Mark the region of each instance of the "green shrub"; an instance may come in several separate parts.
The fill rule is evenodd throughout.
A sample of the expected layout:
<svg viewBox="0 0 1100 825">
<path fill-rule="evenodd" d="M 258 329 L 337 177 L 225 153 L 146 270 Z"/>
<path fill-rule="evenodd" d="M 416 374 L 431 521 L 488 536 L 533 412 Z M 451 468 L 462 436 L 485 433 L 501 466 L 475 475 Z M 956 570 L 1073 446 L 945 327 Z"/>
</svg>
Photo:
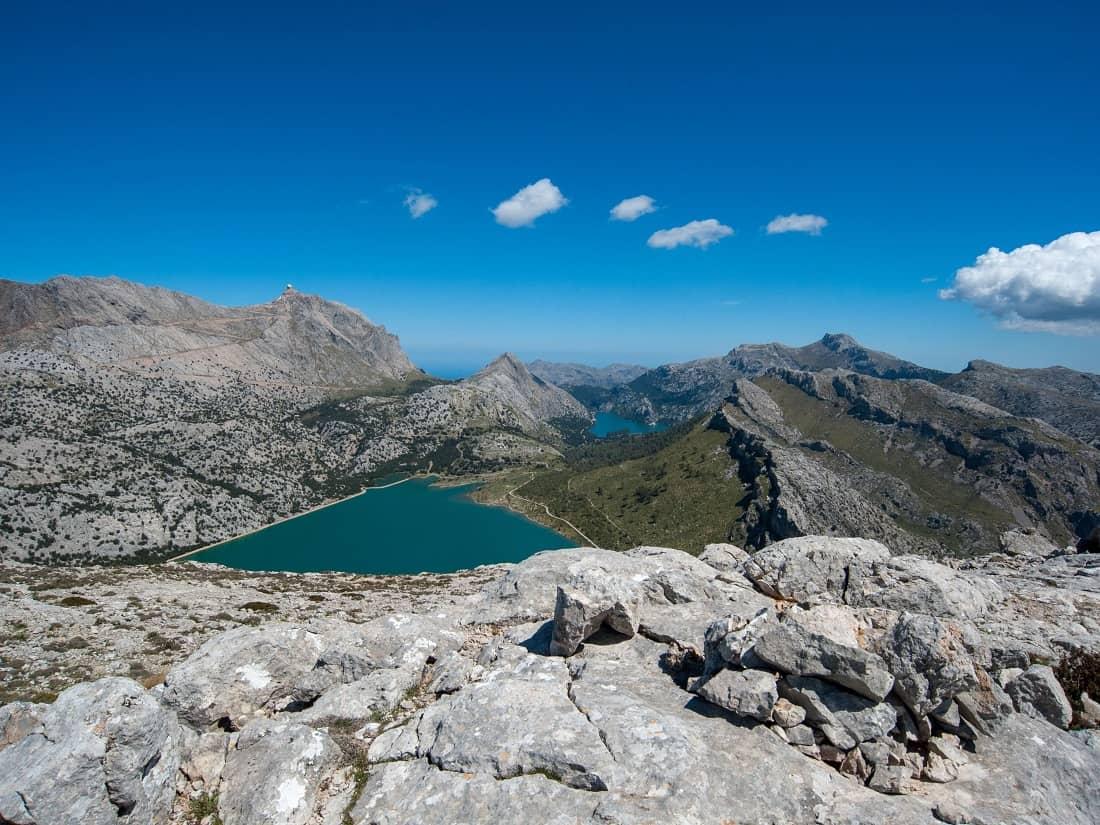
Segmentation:
<svg viewBox="0 0 1100 825">
<path fill-rule="evenodd" d="M 1082 692 L 1087 692 L 1090 698 L 1100 702 L 1100 654 L 1086 651 L 1079 648 L 1066 653 L 1054 669 L 1055 675 L 1069 699 L 1078 723 L 1083 710 L 1081 699 Z"/>
</svg>

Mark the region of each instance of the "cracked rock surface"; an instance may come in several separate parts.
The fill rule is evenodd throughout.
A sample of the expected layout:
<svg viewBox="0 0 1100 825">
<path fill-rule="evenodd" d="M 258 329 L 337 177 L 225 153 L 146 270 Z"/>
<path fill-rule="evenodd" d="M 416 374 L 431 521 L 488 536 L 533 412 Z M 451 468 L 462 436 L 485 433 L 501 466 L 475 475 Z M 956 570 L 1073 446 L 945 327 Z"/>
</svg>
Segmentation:
<svg viewBox="0 0 1100 825">
<path fill-rule="evenodd" d="M 231 630 L 209 638 L 149 691 L 128 679 L 110 678 L 71 687 L 51 705 L 17 702 L 0 708 L 0 822 L 27 825 L 190 823 L 217 811 L 225 824 L 362 825 L 503 822 L 574 823 L 897 823 L 1093 823 L 1100 820 L 1100 754 L 1095 731 L 1064 729 L 1079 723 L 1051 665 L 1076 651 L 1100 652 L 1100 565 L 1095 557 L 995 556 L 970 562 L 964 571 L 909 556 L 894 556 L 882 544 L 815 537 L 779 543 L 746 557 L 718 547 L 707 554 L 713 565 L 680 551 L 648 547 L 620 553 L 588 548 L 540 553 L 517 565 L 495 568 L 480 591 L 441 602 L 437 595 L 359 624 L 332 617 L 309 623 L 279 621 Z"/>
</svg>

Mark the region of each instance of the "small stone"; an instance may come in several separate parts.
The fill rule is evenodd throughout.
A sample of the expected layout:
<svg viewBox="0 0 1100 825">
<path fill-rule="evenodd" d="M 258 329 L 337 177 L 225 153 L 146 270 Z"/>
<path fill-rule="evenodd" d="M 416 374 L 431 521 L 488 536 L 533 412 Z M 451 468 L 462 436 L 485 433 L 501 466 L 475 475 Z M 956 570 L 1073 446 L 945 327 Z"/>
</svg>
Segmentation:
<svg viewBox="0 0 1100 825">
<path fill-rule="evenodd" d="M 940 723 L 951 728 L 956 728 L 960 725 L 961 719 L 958 705 L 952 700 L 945 700 L 939 707 L 929 712 L 930 717 Z"/>
<path fill-rule="evenodd" d="M 779 698 L 776 702 L 772 710 L 772 717 L 775 722 L 785 728 L 791 728 L 802 724 L 806 717 L 806 711 L 801 707 L 794 704 L 785 698 Z"/>
<path fill-rule="evenodd" d="M 931 753 L 936 754 L 957 765 L 963 765 L 968 764 L 969 758 L 959 745 L 958 739 L 950 734 L 945 733 L 938 736 L 931 737 L 928 741 L 928 748 Z"/>
<path fill-rule="evenodd" d="M 958 768 L 955 763 L 944 758 L 936 753 L 930 752 L 920 773 L 920 778 L 925 781 L 936 783 L 945 783 L 953 781 L 958 778 Z"/>
<path fill-rule="evenodd" d="M 1080 696 L 1080 700 L 1082 707 L 1082 711 L 1080 714 L 1080 721 L 1083 726 L 1088 728 L 1100 727 L 1100 703 L 1092 699 L 1089 695 L 1087 691 L 1083 691 Z"/>
<path fill-rule="evenodd" d="M 823 744 L 819 746 L 820 755 L 823 761 L 834 764 L 839 764 L 844 760 L 847 755 L 847 751 L 828 744 Z"/>
<path fill-rule="evenodd" d="M 880 793 L 895 795 L 907 793 L 906 783 L 910 776 L 909 769 L 900 766 L 877 765 L 868 782 L 868 787 Z"/>
<path fill-rule="evenodd" d="M 949 825 L 968 825 L 973 822 L 968 813 L 962 808 L 953 802 L 947 801 L 940 801 L 933 809 L 933 815 L 936 819 Z"/>
<path fill-rule="evenodd" d="M 802 746 L 816 746 L 813 729 L 806 725 L 802 724 L 786 729 L 786 734 L 788 741 L 792 744 Z"/>
<path fill-rule="evenodd" d="M 737 715 L 763 721 L 770 719 L 774 705 L 778 697 L 775 675 L 760 670 L 738 671 L 723 669 L 701 684 L 695 686 L 694 692 L 706 701 L 729 710 Z"/>
<path fill-rule="evenodd" d="M 893 751 L 890 745 L 885 742 L 875 741 L 860 743 L 859 748 L 866 762 L 873 766 L 881 764 L 889 764 L 891 755 Z"/>
<path fill-rule="evenodd" d="M 853 748 L 845 757 L 839 765 L 838 769 L 840 773 L 856 778 L 862 783 L 866 782 L 872 773 L 872 769 L 865 760 L 859 748 Z"/>
<path fill-rule="evenodd" d="M 997 680 L 1002 688 L 1006 686 L 1010 682 L 1014 680 L 1024 672 L 1024 668 L 1014 667 L 1007 667 L 997 672 Z"/>
</svg>

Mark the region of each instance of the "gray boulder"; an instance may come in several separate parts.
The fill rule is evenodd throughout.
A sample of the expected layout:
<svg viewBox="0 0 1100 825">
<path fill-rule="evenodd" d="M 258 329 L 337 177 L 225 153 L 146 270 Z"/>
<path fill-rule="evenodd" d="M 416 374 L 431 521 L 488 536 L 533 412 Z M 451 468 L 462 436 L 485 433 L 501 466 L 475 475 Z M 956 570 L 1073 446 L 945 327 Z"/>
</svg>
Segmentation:
<svg viewBox="0 0 1100 825">
<path fill-rule="evenodd" d="M 763 721 L 769 720 L 778 696 L 776 685 L 776 676 L 760 670 L 738 671 L 723 669 L 693 688 L 693 692 L 710 703 L 726 709 L 737 715 Z"/>
<path fill-rule="evenodd" d="M 328 774 L 340 761 L 340 749 L 326 733 L 304 725 L 260 719 L 252 722 L 240 732 L 234 748 L 229 751 L 221 779 L 219 799 L 219 812 L 223 820 L 234 825 L 304 825 L 312 820 L 320 786 Z"/>
<path fill-rule="evenodd" d="M 209 728 L 225 718 L 234 727 L 242 727 L 258 710 L 277 710 L 292 700 L 299 682 L 313 670 L 326 644 L 318 634 L 300 627 L 283 624 L 270 624 L 262 627 L 238 627 L 207 641 L 189 658 L 169 671 L 165 679 L 164 702 L 178 713 L 181 719 L 199 729 Z"/>
<path fill-rule="evenodd" d="M 818 679 L 793 676 L 788 676 L 779 682 L 778 691 L 783 698 L 805 710 L 807 723 L 819 729 L 833 745 L 844 750 L 849 750 L 866 741 L 883 738 L 893 729 L 897 721 L 896 711 L 890 704 L 866 699 Z"/>
<path fill-rule="evenodd" d="M 63 692 L 40 716 L 40 726 L 0 752 L 0 822 L 22 825 L 140 825 L 166 823 L 174 795 L 176 775 L 181 761 L 180 747 L 183 734 L 174 714 L 163 707 L 137 683 L 125 678 L 109 678 L 77 685 Z"/>
<path fill-rule="evenodd" d="M 704 662 L 708 673 L 715 672 L 727 664 L 736 667 L 746 667 L 752 665 L 751 650 L 758 636 L 777 621 L 777 614 L 770 604 L 751 612 L 731 612 L 728 616 L 715 620 L 708 625 L 704 634 Z"/>
<path fill-rule="evenodd" d="M 605 625 L 629 638 L 637 632 L 639 623 L 638 609 L 641 598 L 640 588 L 624 579 L 587 579 L 581 587 L 575 585 L 558 587 L 554 615 L 554 629 L 550 647 L 550 655 L 571 656 L 585 640 Z"/>
<path fill-rule="evenodd" d="M 750 554 L 736 545 L 724 543 L 714 543 L 706 545 L 698 557 L 700 561 L 704 562 L 719 571 L 729 573 L 741 573 L 745 562 L 750 558 Z"/>
<path fill-rule="evenodd" d="M 821 635 L 807 631 L 795 622 L 768 625 L 753 644 L 753 652 L 759 659 L 788 674 L 822 678 L 836 683 L 877 702 L 883 700 L 894 685 L 894 678 L 881 657 L 873 653 L 839 644 Z"/>
<path fill-rule="evenodd" d="M 569 786 L 592 790 L 605 788 L 611 760 L 598 731 L 570 699 L 567 688 L 568 674 L 563 662 L 556 659 L 537 661 L 530 656 L 510 671 L 497 671 L 495 678 L 468 685 L 452 696 L 445 696 L 425 710 L 416 731 L 419 738 L 418 753 L 435 766 L 450 771 L 485 773 L 503 779 L 539 772 L 554 776 Z"/>
<path fill-rule="evenodd" d="M 1030 667 L 1006 685 L 1006 691 L 1010 695 L 1017 710 L 1035 718 L 1043 719 L 1060 728 L 1067 729 L 1072 719 L 1072 707 L 1050 666 L 1036 664 Z"/>
<path fill-rule="evenodd" d="M 960 571 L 926 558 L 915 556 L 895 556 L 865 564 L 850 565 L 844 600 L 849 605 L 859 607 L 881 607 L 899 611 L 926 613 L 942 617 L 973 619 L 984 615 L 1004 598 L 1001 588 L 988 576 Z"/>
<path fill-rule="evenodd" d="M 895 677 L 895 692 L 918 717 L 925 716 L 959 694 L 977 687 L 978 683 L 973 662 L 963 643 L 961 631 L 935 617 L 904 612 L 881 644 L 882 657 Z"/>
<path fill-rule="evenodd" d="M 907 785 L 911 773 L 908 767 L 897 765 L 880 765 L 876 766 L 868 782 L 868 787 L 880 793 L 895 795 L 907 793 L 908 789 Z"/>
<path fill-rule="evenodd" d="M 888 559 L 891 552 L 879 542 L 865 539 L 804 536 L 779 541 L 757 552 L 745 563 L 745 572 L 761 591 L 774 598 L 805 602 L 845 602 L 844 596 L 851 569 Z"/>
</svg>

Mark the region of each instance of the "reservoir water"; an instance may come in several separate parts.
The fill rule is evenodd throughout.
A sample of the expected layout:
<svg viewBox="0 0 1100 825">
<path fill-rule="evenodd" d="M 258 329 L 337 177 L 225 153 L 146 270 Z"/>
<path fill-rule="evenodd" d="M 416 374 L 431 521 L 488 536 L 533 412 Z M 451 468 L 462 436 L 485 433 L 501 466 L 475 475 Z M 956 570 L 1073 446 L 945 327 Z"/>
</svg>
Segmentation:
<svg viewBox="0 0 1100 825">
<path fill-rule="evenodd" d="M 641 434 L 657 432 L 666 429 L 666 425 L 658 423 L 652 425 L 630 419 L 624 418 L 612 412 L 596 412 L 595 421 L 590 430 L 596 437 L 603 438 L 609 435 L 624 432 L 631 434 Z"/>
<path fill-rule="evenodd" d="M 195 561 L 213 562 L 247 570 L 330 571 L 383 574 L 413 574 L 421 572 L 448 572 L 490 563 L 517 562 L 538 551 L 573 546 L 571 542 L 555 532 L 504 508 L 478 504 L 466 495 L 472 487 L 436 487 L 425 479 L 416 479 L 393 486 L 369 490 L 357 496 L 220 545 L 191 557 Z"/>
</svg>

